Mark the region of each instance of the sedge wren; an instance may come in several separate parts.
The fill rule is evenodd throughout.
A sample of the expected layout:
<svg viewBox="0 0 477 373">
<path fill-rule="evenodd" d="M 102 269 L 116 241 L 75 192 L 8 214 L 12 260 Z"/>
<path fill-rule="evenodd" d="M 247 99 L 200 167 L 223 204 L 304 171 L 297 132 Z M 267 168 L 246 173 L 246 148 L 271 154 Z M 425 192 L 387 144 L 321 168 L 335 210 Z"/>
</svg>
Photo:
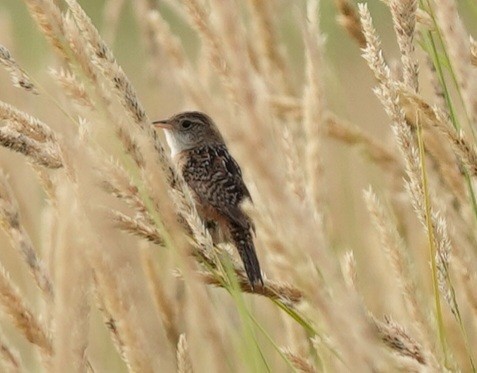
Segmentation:
<svg viewBox="0 0 477 373">
<path fill-rule="evenodd" d="M 250 219 L 241 208 L 240 204 L 246 199 L 252 199 L 243 179 L 240 167 L 230 154 L 223 138 L 213 120 L 207 115 L 200 112 L 193 111 L 179 113 L 167 119 L 153 122 L 155 126 L 165 130 L 166 139 L 171 151 L 171 156 L 176 167 L 192 192 L 199 214 L 206 225 L 215 224 L 225 240 L 234 244 L 243 262 L 247 276 L 252 286 L 263 285 L 263 281 L 259 263 L 256 253 L 252 235 L 253 225 Z"/>
</svg>

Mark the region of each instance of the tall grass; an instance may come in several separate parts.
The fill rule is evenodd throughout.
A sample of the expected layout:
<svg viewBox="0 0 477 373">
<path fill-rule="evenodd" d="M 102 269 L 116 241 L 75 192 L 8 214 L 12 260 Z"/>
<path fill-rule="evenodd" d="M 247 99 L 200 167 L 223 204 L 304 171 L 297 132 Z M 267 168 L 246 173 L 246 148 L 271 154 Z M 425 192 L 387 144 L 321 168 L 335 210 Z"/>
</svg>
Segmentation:
<svg viewBox="0 0 477 373">
<path fill-rule="evenodd" d="M 477 47 L 461 19 L 455 1 L 388 0 L 379 14 L 393 22 L 392 36 L 378 32 L 368 5 L 335 0 L 337 20 L 347 40 L 325 34 L 323 13 L 317 0 L 299 2 L 247 0 L 105 1 L 101 33 L 77 1 L 24 0 L 30 19 L 48 42 L 47 62 L 34 69 L 37 60 L 22 62 L 20 49 L 29 45 L 14 41 L 12 24 L 18 20 L 13 12 L 1 14 L 0 63 L 6 70 L 1 72 L 0 131 L 0 217 L 3 249 L 0 255 L 0 303 L 3 317 L 0 338 L 0 361 L 3 371 L 182 372 L 263 372 L 476 371 L 477 321 L 477 254 L 475 180 L 477 169 L 475 129 L 477 117 Z M 253 289 L 249 284 L 233 247 L 226 244 L 216 245 L 198 215 L 189 190 L 172 164 L 161 133 L 154 131 L 150 121 L 187 109 L 198 109 L 212 115 L 242 167 L 254 203 L 243 206 L 255 221 L 258 253 L 264 271 L 265 287 Z M 113 54 L 122 47 L 122 15 L 134 15 L 141 58 L 129 55 L 127 74 Z M 330 57 L 343 43 L 356 58 L 335 68 Z M 397 49 L 388 46 L 390 36 L 396 41 Z"/>
</svg>

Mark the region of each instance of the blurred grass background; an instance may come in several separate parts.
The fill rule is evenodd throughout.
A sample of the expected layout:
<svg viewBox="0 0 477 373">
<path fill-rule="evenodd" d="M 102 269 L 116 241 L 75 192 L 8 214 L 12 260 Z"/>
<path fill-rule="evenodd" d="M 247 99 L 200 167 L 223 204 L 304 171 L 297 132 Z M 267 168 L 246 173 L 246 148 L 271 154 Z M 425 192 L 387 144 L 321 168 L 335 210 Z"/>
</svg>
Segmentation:
<svg viewBox="0 0 477 373">
<path fill-rule="evenodd" d="M 336 10 L 332 1 L 321 1 L 321 28 L 327 38 L 326 47 L 327 102 L 332 110 L 372 133 L 378 138 L 387 138 L 389 134 L 388 118 L 372 91 L 375 82 L 369 69 L 361 57 L 361 52 L 356 44 L 335 21 Z M 378 185 L 382 176 L 379 170 L 357 154 L 359 150 L 334 142 L 326 142 L 326 151 L 329 185 L 331 217 L 335 228 L 334 241 L 336 247 L 346 248 L 351 246 L 359 253 L 358 247 L 369 244 L 369 236 L 359 223 L 368 217 L 363 207 L 360 191 L 369 184 Z M 144 46 L 140 43 L 137 21 L 130 4 L 127 0 L 120 17 L 112 48 L 118 61 L 135 86 L 151 118 L 163 117 L 181 109 L 182 98 L 178 90 L 174 91 L 166 98 L 157 96 L 158 90 L 144 68 Z M 32 21 L 24 3 L 17 0 L 2 0 L 0 4 L 0 21 L 2 30 L 8 30 L 0 39 L 13 53 L 20 64 L 36 78 L 48 84 L 52 83 L 46 74 L 49 65 L 55 64 L 55 58 L 43 36 Z M 280 26 L 287 50 L 295 65 L 292 70 L 298 73 L 291 79 L 303 79 L 303 56 L 302 31 L 296 27 L 294 12 L 283 12 L 277 9 L 280 19 Z M 390 14 L 385 5 L 376 0 L 369 3 L 378 32 L 382 36 L 383 46 L 390 61 L 398 55 Z M 197 53 L 197 39 L 192 30 L 184 23 L 179 21 L 165 3 L 159 7 L 170 23 L 173 32 L 180 36 L 188 53 L 192 56 Z M 105 29 L 104 11 L 106 2 L 98 0 L 79 1 L 100 31 Z M 0 74 L 4 88 L 0 93 L 1 99 L 21 94 L 8 84 L 8 73 L 1 69 Z M 474 9 L 472 0 L 460 1 L 461 14 L 471 16 Z M 288 6 L 286 1 L 276 0 L 277 8 Z M 48 115 L 61 115 L 56 107 L 52 107 Z M 345 235 L 337 227 L 347 227 Z M 477 26 L 467 22 L 470 31 Z M 423 89 L 429 89 L 424 80 Z M 169 68 L 164 60 L 164 69 Z M 2 154 L 9 151 L 2 149 Z M 367 274 L 372 276 L 372 270 Z"/>
<path fill-rule="evenodd" d="M 358 46 L 335 21 L 336 10 L 332 1 L 321 1 L 321 27 L 326 39 L 326 73 L 327 104 L 333 111 L 394 146 L 390 138 L 389 119 L 372 91 L 375 84 L 373 76 L 362 57 Z M 381 170 L 358 154 L 360 150 L 332 141 L 325 141 L 325 160 L 333 245 L 340 251 L 351 248 L 355 251 L 358 262 L 363 261 L 362 265 L 367 266 L 368 256 L 360 259 L 360 248 L 376 247 L 374 240 L 363 226 L 368 224 L 369 218 L 363 203 L 361 191 L 371 184 L 377 186 L 383 183 Z M 157 87 L 155 81 L 151 80 L 144 65 L 145 53 L 138 30 L 138 23 L 130 3 L 126 1 L 120 17 L 112 48 L 117 59 L 134 85 L 151 118 L 164 117 L 182 109 L 183 99 L 178 89 L 174 89 L 174 81 L 161 80 L 162 85 L 166 83 L 168 95 L 159 97 L 158 92 L 164 91 L 164 87 Z M 49 84 L 52 91 L 55 87 L 46 73 L 49 65 L 55 65 L 55 56 L 32 20 L 23 1 L 3 0 L 0 4 L 0 19 L 3 27 L 10 31 L 3 36 L 10 36 L 11 40 L 0 39 L 14 54 L 19 63 L 37 79 L 45 84 Z M 292 13 L 282 11 L 284 7 L 290 8 L 288 2 L 277 0 L 276 5 L 280 28 L 295 75 L 289 78 L 303 80 L 304 64 L 302 30 L 296 27 L 297 14 L 304 9 L 297 5 Z M 390 61 L 399 55 L 389 12 L 384 4 L 376 0 L 369 3 L 378 32 L 382 36 L 383 46 Z M 160 10 L 170 22 L 172 31 L 182 38 L 186 51 L 193 57 L 198 51 L 197 36 L 186 24 L 178 19 L 167 5 L 158 1 Z M 79 1 L 101 32 L 105 31 L 105 1 Z M 38 116 L 48 122 L 55 122 L 63 114 L 54 106 L 46 113 L 43 107 L 38 107 Z M 383 276 L 378 267 L 372 267 L 362 273 L 363 284 L 374 283 Z M 0 99 L 22 94 L 10 86 L 7 72 L 1 70 L 0 75 L 7 91 L 0 94 Z M 381 302 L 369 295 L 377 313 L 386 311 L 386 302 Z M 20 155 L 11 155 L 6 149 L 1 149 L 2 154 L 18 159 L 18 167 L 26 167 Z M 466 13 L 468 6 L 466 1 L 462 14 Z M 41 194 L 35 203 L 43 203 Z M 32 191 L 27 189 L 24 194 L 31 196 Z M 163 59 L 164 69 L 168 68 L 167 61 Z M 8 162 L 7 169 L 13 164 Z"/>
<path fill-rule="evenodd" d="M 374 237 L 369 234 L 371 224 L 362 199 L 362 192 L 370 183 L 377 189 L 386 182 L 381 171 L 359 154 L 359 150 L 328 139 L 325 143 L 325 172 L 327 179 L 332 244 L 340 252 L 353 247 L 359 266 L 366 269 L 361 272 L 360 282 L 369 308 L 377 314 L 389 313 L 393 305 L 386 300 L 372 297 L 378 287 L 387 288 L 385 268 L 373 266 L 370 258 L 378 258 L 382 255 Z M 326 37 L 326 98 L 330 108 L 391 146 L 395 146 L 390 138 L 389 120 L 385 114 L 383 108 L 372 92 L 375 82 L 371 72 L 362 58 L 358 46 L 335 21 L 336 11 L 332 1 L 321 1 L 321 28 Z M 183 99 L 179 89 L 175 89 L 173 81 L 163 77 L 160 81 L 162 94 L 158 94 L 157 81 L 150 79 L 144 66 L 145 54 L 138 30 L 138 23 L 130 4 L 127 0 L 117 28 L 112 47 L 116 57 L 135 87 L 151 118 L 161 118 L 183 109 Z M 0 0 L 0 42 L 9 48 L 21 66 L 48 89 L 51 82 L 46 73 L 49 65 L 55 65 L 55 58 L 49 46 L 32 21 L 23 2 L 16 0 Z M 28 215 L 36 210 L 25 207 L 44 203 L 41 191 L 34 187 L 34 177 L 28 170 L 22 157 L 0 148 L 0 164 L 5 170 L 15 169 L 12 181 L 27 225 L 34 239 L 42 234 L 35 225 L 28 222 L 37 220 Z M 303 56 L 302 31 L 296 25 L 296 14 L 280 11 L 279 7 L 289 7 L 288 1 L 276 0 L 276 5 L 280 23 L 280 28 L 295 74 L 290 79 L 303 80 Z M 383 46 L 389 61 L 399 56 L 390 15 L 385 5 L 375 0 L 368 3 L 378 32 L 382 36 Z M 193 57 L 198 51 L 196 34 L 175 16 L 165 4 L 160 6 L 161 11 L 170 22 L 172 31 L 181 37 L 188 53 Z M 105 29 L 105 1 L 79 1 L 100 31 Z M 21 93 L 10 85 L 8 73 L 0 70 L 0 99 L 21 106 L 24 98 L 20 99 Z M 30 105 L 29 111 L 49 123 L 55 123 L 63 114 L 54 106 L 46 110 L 38 100 L 35 107 Z M 470 32 L 476 31 L 477 26 L 469 21 L 475 14 L 475 3 L 471 0 L 459 2 L 462 14 Z M 9 268 L 19 267 L 23 265 L 18 257 L 7 250 L 0 250 L 0 259 Z M 17 277 L 18 282 L 26 292 L 33 290 L 24 283 L 31 280 Z M 425 76 L 421 78 L 423 91 L 431 90 Z M 424 248 L 425 242 L 415 242 L 423 255 L 427 255 Z M 409 226 L 417 224 L 414 216 L 409 216 Z M 110 367 L 115 372 L 121 365 L 117 362 Z M 169 67 L 166 61 L 161 59 L 165 70 Z M 17 340 L 20 345 L 26 346 L 25 341 Z M 367 253 L 365 257 L 360 257 L 361 250 Z M 7 242 L 1 232 L 2 242 Z M 369 256 L 372 249 L 376 256 Z M 300 12 L 298 5 L 294 12 Z M 9 325 L 1 325 L 8 330 Z"/>
</svg>

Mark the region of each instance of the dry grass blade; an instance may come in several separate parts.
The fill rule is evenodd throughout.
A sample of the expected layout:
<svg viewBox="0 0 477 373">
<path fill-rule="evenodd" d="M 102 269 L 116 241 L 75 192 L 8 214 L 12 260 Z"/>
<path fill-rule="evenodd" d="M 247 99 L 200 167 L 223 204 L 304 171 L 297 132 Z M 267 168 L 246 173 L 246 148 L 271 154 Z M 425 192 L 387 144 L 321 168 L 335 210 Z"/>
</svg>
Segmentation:
<svg viewBox="0 0 477 373">
<path fill-rule="evenodd" d="M 363 52 L 363 56 L 374 73 L 380 85 L 375 89 L 375 93 L 379 98 L 392 122 L 392 126 L 398 145 L 405 160 L 406 168 L 406 173 L 408 177 L 407 188 L 416 212 L 423 226 L 427 228 L 427 210 L 425 204 L 425 194 L 423 182 L 421 179 L 421 173 L 420 154 L 413 135 L 406 119 L 404 110 L 399 104 L 399 97 L 396 85 L 392 79 L 390 70 L 384 60 L 379 39 L 373 26 L 371 16 L 366 6 L 362 5 L 360 9 L 361 18 L 363 23 L 363 29 L 368 43 L 366 48 Z"/>
<path fill-rule="evenodd" d="M 282 133 L 282 140 L 284 152 L 286 153 L 287 169 L 287 180 L 290 185 L 293 192 L 300 200 L 304 200 L 305 196 L 305 176 L 303 170 L 299 167 L 301 162 L 295 140 L 295 138 L 288 127 L 284 126 Z M 315 168 L 321 171 L 320 164 Z M 308 193 L 311 194 L 311 188 L 310 186 Z M 320 197 L 318 192 L 316 197 Z M 315 171 L 313 168 L 311 171 Z"/>
<path fill-rule="evenodd" d="M 34 315 L 34 314 L 25 303 L 19 291 L 11 281 L 3 266 L 0 269 L 0 304 L 4 312 L 11 318 L 12 322 L 26 338 L 31 343 L 39 347 L 42 357 L 47 361 L 53 354 L 53 349 L 51 340 L 45 328 L 39 320 Z"/>
<path fill-rule="evenodd" d="M 404 328 L 399 325 L 390 318 L 386 317 L 384 322 L 375 319 L 375 322 L 384 342 L 394 351 L 403 356 L 410 357 L 422 365 L 426 365 L 427 363 L 422 351 L 422 347 L 412 338 L 409 335 Z"/>
<path fill-rule="evenodd" d="M 36 165 L 32 163 L 31 165 L 36 174 L 40 184 L 41 184 L 43 190 L 46 194 L 50 203 L 54 206 L 56 203 L 56 187 L 57 187 L 52 178 L 48 172 L 48 169 L 46 169 L 42 166 Z"/>
<path fill-rule="evenodd" d="M 83 84 L 79 82 L 76 76 L 72 73 L 68 71 L 63 69 L 57 70 L 51 68 L 50 73 L 55 79 L 64 91 L 68 97 L 69 97 L 81 106 L 89 109 L 93 109 L 93 104 L 90 99 L 87 93 Z"/>
<path fill-rule="evenodd" d="M 402 296 L 406 304 L 409 313 L 418 331 L 421 338 L 425 340 L 428 346 L 433 345 L 429 339 L 430 327 L 427 322 L 426 317 L 422 310 L 424 307 L 418 299 L 417 292 L 417 287 L 411 275 L 406 251 L 403 240 L 400 236 L 395 224 L 392 223 L 392 219 L 386 212 L 371 188 L 365 192 L 365 198 L 369 213 L 371 214 L 373 223 L 379 233 L 379 237 L 383 248 L 387 255 L 394 271 L 396 279 L 400 287 Z"/>
<path fill-rule="evenodd" d="M 141 216 L 137 216 L 133 218 L 125 214 L 118 211 L 110 211 L 111 218 L 117 228 L 124 231 L 143 238 L 157 245 L 164 246 L 164 241 L 159 231 L 155 227 L 154 225 L 149 222 L 144 220 Z"/>
<path fill-rule="evenodd" d="M 152 10 L 147 13 L 147 23 L 154 38 L 153 39 L 157 49 L 161 48 L 166 54 L 170 64 L 174 67 L 173 71 L 186 96 L 199 107 L 203 108 L 207 107 L 207 103 L 211 101 L 209 93 L 203 88 L 198 80 L 193 78 L 196 73 L 188 60 L 185 52 L 183 49 L 179 39 L 172 33 L 168 25 L 159 12 Z"/>
<path fill-rule="evenodd" d="M 111 51 L 102 39 L 90 19 L 78 3 L 74 0 L 66 0 L 77 25 L 83 36 L 88 42 L 87 48 L 90 48 L 94 56 L 93 62 L 100 70 L 105 78 L 111 83 L 118 98 L 128 115 L 139 128 L 146 137 L 148 142 L 144 146 L 153 146 L 153 154 L 158 161 L 164 173 L 169 184 L 179 192 L 184 181 L 180 180 L 171 164 L 169 157 L 166 153 L 142 105 L 139 101 L 136 93 L 132 85 L 123 70 L 117 63 Z M 153 173 L 158 167 L 150 165 L 147 168 L 149 173 Z"/>
<path fill-rule="evenodd" d="M 349 34 L 358 44 L 360 48 L 364 48 L 366 45 L 366 40 L 362 32 L 361 23 L 358 12 L 357 13 L 356 9 L 349 0 L 335 0 L 334 3 L 337 8 L 339 13 L 337 17 L 337 21 Z"/>
<path fill-rule="evenodd" d="M 223 84 L 225 86 L 230 88 L 230 84 L 233 80 L 230 70 L 224 59 L 225 54 L 223 50 L 223 46 L 217 32 L 212 27 L 210 19 L 207 16 L 207 12 L 201 2 L 197 0 L 183 0 L 184 4 L 194 26 L 203 37 L 203 39 L 206 43 L 207 53 L 212 64 L 219 73 Z"/>
<path fill-rule="evenodd" d="M 5 340 L 4 336 L 0 336 L 0 364 L 3 368 L 6 373 L 19 373 L 24 371 L 24 369 L 18 351 L 14 350 Z"/>
<path fill-rule="evenodd" d="M 27 265 L 38 286 L 42 291 L 49 302 L 53 302 L 53 290 L 50 278 L 43 264 L 39 258 L 27 233 L 20 221 L 18 204 L 15 198 L 5 175 L 0 171 L 0 223 L 5 232 L 12 242 L 13 246 L 18 250 L 22 258 Z"/>
<path fill-rule="evenodd" d="M 471 61 L 474 66 L 477 66 L 477 42 L 471 37 L 470 36 L 470 41 L 471 57 Z"/>
<path fill-rule="evenodd" d="M 306 82 L 303 101 L 303 106 L 304 115 L 303 119 L 305 134 L 307 141 L 305 149 L 305 157 L 307 176 L 307 182 L 308 188 L 307 193 L 313 207 L 317 213 L 324 204 L 323 187 L 320 182 L 323 178 L 323 166 L 321 145 L 322 131 L 323 125 L 325 121 L 325 111 L 326 105 L 324 91 L 323 76 L 323 68 L 324 64 L 323 55 L 324 39 L 320 33 L 320 27 L 318 17 L 319 14 L 317 1 L 309 1 L 307 11 L 308 22 L 305 30 L 306 62 Z"/>
<path fill-rule="evenodd" d="M 437 365 L 434 364 L 433 356 L 417 342 L 401 327 L 386 316 L 384 323 L 374 317 L 370 311 L 367 311 L 369 320 L 376 328 L 381 341 L 394 352 L 403 357 L 410 357 L 415 360 L 419 365 L 431 365 L 433 370 L 437 371 Z M 349 250 L 342 259 L 342 268 L 348 288 L 358 295 L 362 302 L 366 302 L 357 289 L 357 283 L 356 262 L 353 253 Z M 398 361 L 393 363 L 393 369 L 402 363 L 407 367 L 407 363 Z M 431 363 L 426 361 L 430 357 Z"/>
<path fill-rule="evenodd" d="M 36 88 L 29 77 L 24 70 L 20 68 L 20 67 L 15 60 L 11 55 L 7 48 L 0 44 L 0 64 L 3 64 L 10 73 L 13 85 L 35 94 L 39 94 Z"/>
<path fill-rule="evenodd" d="M 398 86 L 391 77 L 389 68 L 384 62 L 379 40 L 374 29 L 369 11 L 363 4 L 360 9 L 364 32 L 368 43 L 363 55 L 381 85 L 374 90 L 392 121 L 392 126 L 402 154 L 406 162 L 406 172 L 408 179 L 405 185 L 417 217 L 426 231 L 430 253 L 431 269 L 431 276 L 433 284 L 435 309 L 440 341 L 443 354 L 447 356 L 446 348 L 444 323 L 442 315 L 441 302 L 441 295 L 446 301 L 456 317 L 458 312 L 448 268 L 448 257 L 451 251 L 452 247 L 447 227 L 447 223 L 442 213 L 432 205 L 429 194 L 427 172 L 425 165 L 425 154 L 420 125 L 417 129 L 417 137 L 418 147 L 412 134 L 403 108 L 400 104 Z M 417 83 L 412 65 L 410 54 L 413 49 L 408 49 L 402 57 L 408 59 L 409 76 L 406 88 L 413 92 L 417 92 Z M 403 39 L 409 39 L 409 35 Z"/>
<path fill-rule="evenodd" d="M 471 45 L 469 41 L 469 35 L 457 11 L 457 2 L 453 0 L 436 0 L 436 19 L 442 34 L 453 70 L 458 82 L 460 91 L 462 95 L 466 111 L 471 122 L 475 121 L 477 117 L 477 72 L 472 65 Z"/>
<path fill-rule="evenodd" d="M 345 283 L 348 289 L 358 294 L 357 285 L 357 273 L 356 262 L 353 251 L 347 251 L 343 256 L 340 262 L 342 270 Z"/>
<path fill-rule="evenodd" d="M 69 59 L 68 53 L 65 41 L 63 38 L 65 34 L 61 12 L 59 8 L 53 0 L 25 0 L 29 8 L 30 13 L 35 19 L 38 25 L 45 36 L 50 42 L 58 53 L 67 60 Z"/>
<path fill-rule="evenodd" d="M 281 350 L 282 352 L 291 363 L 295 369 L 296 369 L 300 372 L 305 373 L 316 373 L 317 371 L 311 363 L 305 358 L 296 353 L 292 352 L 291 349 L 287 348 L 282 348 Z"/>
<path fill-rule="evenodd" d="M 177 346 L 179 341 L 179 335 L 180 337 L 177 313 L 174 307 L 174 301 L 166 292 L 166 283 L 164 285 L 159 272 L 156 268 L 156 264 L 150 250 L 146 249 L 142 251 L 142 261 L 144 270 L 148 279 L 148 285 L 151 290 L 155 304 L 161 316 L 162 322 L 169 340 L 172 345 Z"/>
<path fill-rule="evenodd" d="M 128 173 L 119 163 L 114 160 L 109 158 L 106 154 L 103 154 L 103 162 L 97 166 L 97 174 L 101 181 L 101 186 L 106 192 L 123 201 L 132 208 L 146 220 L 153 225 L 153 221 L 148 212 L 143 200 L 142 200 L 137 187 L 135 186 Z"/>
<path fill-rule="evenodd" d="M 396 156 L 396 155 L 377 139 L 365 132 L 357 126 L 340 118 L 334 114 L 328 113 L 325 125 L 324 132 L 331 138 L 347 144 L 354 145 L 361 147 L 366 155 L 374 162 L 386 170 L 395 170 L 401 172 L 402 167 L 401 162 Z"/>
<path fill-rule="evenodd" d="M 111 81 L 117 91 L 119 97 L 133 119 L 135 123 L 139 124 L 143 129 L 150 128 L 149 124 L 146 120 L 146 115 L 145 111 L 137 99 L 134 89 L 121 68 L 117 63 L 110 49 L 102 39 L 99 33 L 92 23 L 90 18 L 86 14 L 79 4 L 73 0 L 68 0 L 67 2 L 74 18 L 77 26 L 87 40 L 92 52 L 94 52 L 95 59 L 94 61 L 102 71 Z"/>
<path fill-rule="evenodd" d="M 294 97 L 290 96 L 269 96 L 269 104 L 275 115 L 282 118 L 301 119 L 303 115 L 302 101 Z"/>
<path fill-rule="evenodd" d="M 110 210 L 110 216 L 115 225 L 120 229 L 143 238 L 158 245 L 164 246 L 164 241 L 145 205 L 139 194 L 138 188 L 134 185 L 126 171 L 118 164 L 112 160 L 108 160 L 99 166 L 98 173 L 102 180 L 101 185 L 104 190 L 127 204 L 134 209 L 135 216 L 131 217 L 124 213 L 114 210 Z"/>
<path fill-rule="evenodd" d="M 393 18 L 393 23 L 398 42 L 398 44 L 401 54 L 401 61 L 403 68 L 403 72 L 404 84 L 414 91 L 418 92 L 418 65 L 414 57 L 414 41 L 416 22 L 417 0 L 392 0 L 390 4 L 391 11 Z"/>
<path fill-rule="evenodd" d="M 323 134 L 335 140 L 351 145 L 355 145 L 363 148 L 364 153 L 374 162 L 385 169 L 401 170 L 401 162 L 395 154 L 389 149 L 378 139 L 373 137 L 356 125 L 338 116 L 332 112 L 326 111 L 322 130 Z M 279 116 L 291 116 L 291 118 L 302 119 L 303 115 L 303 106 L 300 100 L 285 96 L 271 98 L 270 103 Z"/>
<path fill-rule="evenodd" d="M 224 37 L 224 32 L 220 30 L 216 22 L 209 18 L 203 3 L 198 0 L 182 0 L 185 6 L 187 13 L 191 20 L 192 25 L 194 26 L 201 38 L 203 44 L 205 49 L 204 53 L 217 74 L 220 81 L 231 102 L 240 102 L 241 98 L 240 95 L 241 93 L 237 86 L 241 84 L 237 81 L 237 77 L 233 72 L 233 67 L 230 63 L 227 51 L 229 50 L 226 45 L 226 41 Z M 249 55 L 246 53 L 241 57 L 244 58 Z"/>
<path fill-rule="evenodd" d="M 53 307 L 53 314 L 54 324 L 52 334 L 55 355 L 52 360 L 55 372 L 64 371 L 85 372 L 92 367 L 86 355 L 89 342 L 89 323 L 91 279 L 91 269 L 87 262 L 85 243 L 82 239 L 83 232 L 77 205 L 74 201 L 74 190 L 69 184 L 59 183 L 57 212 L 61 219 L 58 223 L 56 240 L 57 248 L 54 260 L 55 278 L 55 303 Z"/>
<path fill-rule="evenodd" d="M 261 0 L 248 0 L 249 7 L 251 11 L 254 29 L 253 45 L 256 45 L 258 50 L 256 58 L 263 72 L 271 84 L 279 82 L 278 88 L 286 94 L 290 94 L 292 90 L 289 77 L 290 75 L 283 53 L 282 46 L 280 43 L 276 25 L 276 18 L 274 13 L 272 4 Z"/>
<path fill-rule="evenodd" d="M 101 93 L 101 97 L 106 103 L 110 103 L 110 94 L 102 85 L 100 78 L 100 74 L 97 70 L 91 58 L 91 54 L 87 46 L 87 41 L 82 38 L 81 32 L 78 28 L 70 12 L 63 15 L 63 25 L 65 34 L 69 47 L 75 58 L 74 63 L 70 63 L 71 68 L 74 69 L 80 67 L 81 71 L 93 84 L 95 90 Z"/>
<path fill-rule="evenodd" d="M 0 120 L 7 121 L 16 131 L 25 135 L 34 140 L 41 142 L 49 142 L 56 143 L 56 138 L 54 132 L 43 122 L 27 113 L 16 108 L 0 100 Z"/>
<path fill-rule="evenodd" d="M 140 169 L 144 169 L 145 165 L 145 161 L 140 147 L 138 143 L 127 130 L 121 126 L 117 126 L 116 133 L 122 144 L 127 154 L 129 154 Z"/>
<path fill-rule="evenodd" d="M 265 286 L 262 287 L 252 288 L 245 274 L 242 270 L 236 269 L 235 272 L 237 276 L 239 286 L 242 291 L 246 293 L 251 293 L 265 296 L 270 299 L 274 299 L 282 301 L 285 303 L 298 303 L 303 299 L 303 295 L 301 291 L 291 285 L 271 280 L 266 280 Z M 200 272 L 200 278 L 207 284 L 214 285 L 218 287 L 224 287 L 224 282 L 216 276 L 210 273 L 204 272 Z"/>
<path fill-rule="evenodd" d="M 169 367 L 172 356 L 167 355 L 172 351 L 167 350 L 162 353 L 153 356 L 153 352 L 167 347 L 163 344 L 162 333 L 158 316 L 152 312 L 154 308 L 151 299 L 145 296 L 149 292 L 142 286 L 144 277 L 142 271 L 133 272 L 133 262 L 141 263 L 121 243 L 118 236 L 104 217 L 98 219 L 95 227 L 98 232 L 109 232 L 100 236 L 95 236 L 95 241 L 88 242 L 87 249 L 88 260 L 93 268 L 98 303 L 106 324 L 110 330 L 111 336 L 117 347 L 123 360 L 132 371 L 144 372 L 155 371 L 161 366 Z M 87 206 L 90 216 L 98 216 L 98 209 Z M 132 265 L 124 265 L 124 260 L 131 261 Z M 103 250 L 104 247 L 110 247 L 110 250 Z M 87 231 L 91 232 L 91 226 Z"/>
<path fill-rule="evenodd" d="M 181 334 L 179 338 L 177 349 L 177 366 L 178 364 L 177 373 L 193 373 L 192 362 L 189 353 L 188 349 L 189 349 L 186 338 L 185 334 Z"/>
<path fill-rule="evenodd" d="M 399 92 L 407 99 L 413 103 L 419 108 L 420 112 L 425 119 L 427 123 L 439 129 L 448 139 L 451 146 L 455 153 L 464 164 L 472 175 L 477 176 L 477 150 L 466 137 L 463 131 L 457 131 L 450 121 L 446 113 L 437 107 L 432 107 L 420 96 L 411 92 L 403 87 L 399 87 Z"/>
<path fill-rule="evenodd" d="M 431 16 L 427 11 L 420 8 L 418 8 L 416 12 L 416 20 L 423 26 L 430 29 L 434 29 L 434 22 Z M 391 5 L 392 0 L 380 0 L 384 3 L 389 6 Z"/>
<path fill-rule="evenodd" d="M 5 126 L 0 128 L 0 144 L 5 147 L 22 154 L 30 158 L 34 162 L 45 167 L 55 169 L 63 166 L 60 154 L 58 148 L 51 144 L 38 142 L 23 134 L 18 133 L 10 127 Z"/>
<path fill-rule="evenodd" d="M 117 323 L 107 308 L 105 303 L 98 291 L 97 284 L 94 289 L 94 294 L 96 301 L 96 305 L 99 310 L 102 314 L 103 320 L 107 328 L 110 333 L 113 343 L 121 358 L 125 363 L 131 371 L 131 367 L 129 361 L 125 352 L 125 344 L 121 335 L 117 327 Z"/>
</svg>

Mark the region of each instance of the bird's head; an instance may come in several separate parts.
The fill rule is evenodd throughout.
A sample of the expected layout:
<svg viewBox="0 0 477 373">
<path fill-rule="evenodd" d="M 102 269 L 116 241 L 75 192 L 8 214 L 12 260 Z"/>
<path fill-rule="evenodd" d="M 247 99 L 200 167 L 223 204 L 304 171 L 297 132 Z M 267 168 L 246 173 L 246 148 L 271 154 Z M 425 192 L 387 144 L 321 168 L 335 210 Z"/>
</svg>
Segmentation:
<svg viewBox="0 0 477 373">
<path fill-rule="evenodd" d="M 165 130 L 166 138 L 172 152 L 173 156 L 185 150 L 192 149 L 196 147 L 211 144 L 222 144 L 224 141 L 215 124 L 209 116 L 203 113 L 195 111 L 177 113 L 170 118 L 163 120 L 153 121 L 154 126 Z"/>
</svg>

